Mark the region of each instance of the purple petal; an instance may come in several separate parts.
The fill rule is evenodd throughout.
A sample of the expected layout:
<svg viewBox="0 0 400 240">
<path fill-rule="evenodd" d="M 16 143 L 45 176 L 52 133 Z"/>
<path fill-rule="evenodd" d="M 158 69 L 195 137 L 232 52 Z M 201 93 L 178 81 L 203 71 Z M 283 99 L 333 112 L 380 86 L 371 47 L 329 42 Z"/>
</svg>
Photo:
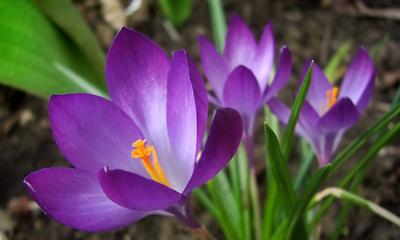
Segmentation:
<svg viewBox="0 0 400 240">
<path fill-rule="evenodd" d="M 103 192 L 95 175 L 80 170 L 69 168 L 46 168 L 30 174 L 24 179 L 24 183 L 34 199 L 44 211 L 44 212 L 63 224 L 80 230 L 93 232 L 113 230 L 133 223 L 151 213 L 145 212 L 134 211 L 120 206 L 111 201 Z"/>
<path fill-rule="evenodd" d="M 244 65 L 251 66 L 251 62 L 249 60 L 254 58 L 256 53 L 257 47 L 256 42 L 252 33 L 244 22 L 238 15 L 234 15 L 231 19 L 228 28 L 226 36 L 226 43 L 224 53 L 225 58 L 229 65 L 229 68 L 232 69 L 239 65 Z"/>
<path fill-rule="evenodd" d="M 269 75 L 273 64 L 274 56 L 274 39 L 272 27 L 272 23 L 268 23 L 265 28 L 261 37 L 253 62 L 252 68 L 251 68 L 254 72 L 259 82 L 261 89 L 264 89 L 267 84 L 269 79 Z"/>
<path fill-rule="evenodd" d="M 191 179 L 185 189 L 184 193 L 188 193 L 193 189 L 205 183 L 215 176 L 223 168 L 224 168 L 235 153 L 240 143 L 243 130 L 240 117 L 237 111 L 227 108 L 221 108 L 216 111 L 214 119 L 211 126 L 209 135 L 200 159 L 195 168 Z"/>
<path fill-rule="evenodd" d="M 223 87 L 226 79 L 229 73 L 228 67 L 225 61 L 221 55 L 217 51 L 213 45 L 204 37 L 202 36 L 198 38 L 202 67 L 208 80 L 210 83 L 217 97 L 221 100 L 222 98 Z"/>
<path fill-rule="evenodd" d="M 328 111 L 321 117 L 316 126 L 318 130 L 324 133 L 332 133 L 349 128 L 355 124 L 359 117 L 359 113 L 357 108 L 349 98 L 342 98 Z"/>
<path fill-rule="evenodd" d="M 196 107 L 197 127 L 197 147 L 196 152 L 198 152 L 202 145 L 203 138 L 206 130 L 207 125 L 208 109 L 208 98 L 207 93 L 204 82 L 193 60 L 188 56 L 188 61 L 189 67 L 190 77 L 193 88 Z"/>
<path fill-rule="evenodd" d="M 105 166 L 133 171 L 143 176 L 148 176 L 140 162 L 131 158 L 132 142 L 143 137 L 141 132 L 131 119 L 120 109 L 111 102 L 100 97 L 88 94 L 69 94 L 67 95 L 54 95 L 50 98 L 49 105 L 49 114 L 52 131 L 56 142 L 62 152 L 68 161 L 78 169 L 82 169 L 96 173 Z"/>
<path fill-rule="evenodd" d="M 224 87 L 223 98 L 224 103 L 226 107 L 230 107 L 236 109 L 241 114 L 245 131 L 249 134 L 251 132 L 254 119 L 258 108 L 260 103 L 260 93 L 261 93 L 258 82 L 251 70 L 242 65 L 240 65 L 234 69 L 228 77 Z"/>
<path fill-rule="evenodd" d="M 248 114 L 253 114 L 257 109 L 260 98 L 260 88 L 256 78 L 251 70 L 242 65 L 240 65 L 234 69 L 228 77 L 224 87 L 223 98 L 224 103 L 227 107 L 231 107 L 237 110 L 241 113 Z"/>
<path fill-rule="evenodd" d="M 155 210 L 162 210 L 176 203 L 181 199 L 182 195 L 174 190 L 156 182 L 142 177 L 133 173 L 122 170 L 110 170 L 105 168 L 99 171 L 98 176 L 101 186 L 105 194 L 114 202 L 124 207 L 134 210 L 148 211 Z"/>
<path fill-rule="evenodd" d="M 196 108 L 193 88 L 191 82 L 187 57 L 185 51 L 177 51 L 173 57 L 168 77 L 167 90 L 167 110 L 168 132 L 172 149 L 174 153 L 174 156 L 161 163 L 166 171 L 167 176 L 173 186 L 177 187 L 178 191 L 183 191 L 192 174 L 195 161 L 197 139 Z"/>
<path fill-rule="evenodd" d="M 142 131 L 146 139 L 150 140 L 160 154 L 168 151 L 169 148 L 168 143 L 166 103 L 167 95 L 167 78 L 170 65 L 169 61 L 162 49 L 149 39 L 136 31 L 126 28 L 122 28 L 115 38 L 107 56 L 106 71 L 107 81 L 112 101 L 120 107 L 132 118 Z"/>
<path fill-rule="evenodd" d="M 323 72 L 320 68 L 316 63 L 313 64 L 311 84 L 310 85 L 307 96 L 307 100 L 317 112 L 321 113 L 326 107 L 327 103 L 327 91 L 332 89 L 333 87 L 325 76 Z M 309 66 L 309 64 L 307 64 L 304 72 L 308 70 Z M 302 79 L 304 80 L 305 74 L 305 72 L 304 74 Z"/>
<path fill-rule="evenodd" d="M 340 93 L 339 97 L 349 97 L 361 112 L 364 110 L 372 96 L 372 93 L 374 88 L 374 84 L 375 70 L 371 59 L 365 49 L 360 48 L 357 54 L 354 58 L 344 78 L 343 82 L 341 86 Z"/>
<path fill-rule="evenodd" d="M 289 79 L 292 69 L 291 53 L 287 47 L 283 47 L 280 51 L 279 63 L 276 74 L 270 86 L 264 90 L 263 98 L 263 102 L 267 102 L 270 98 L 276 96 L 280 90 L 284 87 Z"/>
<path fill-rule="evenodd" d="M 309 103 L 306 100 L 303 104 L 296 127 L 296 132 L 311 143 L 313 142 L 315 131 L 314 132 L 315 125 L 318 120 L 318 115 Z M 268 105 L 270 109 L 281 122 L 285 125 L 288 123 L 291 111 L 286 105 L 276 98 L 274 97 L 268 101 Z"/>
</svg>

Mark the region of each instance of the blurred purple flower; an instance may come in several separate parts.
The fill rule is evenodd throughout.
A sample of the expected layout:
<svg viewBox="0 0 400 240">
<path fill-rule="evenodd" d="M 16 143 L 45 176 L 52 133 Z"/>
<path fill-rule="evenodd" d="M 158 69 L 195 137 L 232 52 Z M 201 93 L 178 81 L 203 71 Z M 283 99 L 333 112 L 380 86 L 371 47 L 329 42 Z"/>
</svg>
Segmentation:
<svg viewBox="0 0 400 240">
<path fill-rule="evenodd" d="M 52 96 L 49 103 L 50 122 L 55 140 L 65 157 L 75 168 L 54 167 L 42 169 L 27 176 L 24 181 L 32 196 L 45 212 L 65 225 L 85 231 L 104 231 L 122 227 L 151 214 L 175 215 L 192 227 L 196 227 L 187 210 L 187 198 L 191 191 L 211 179 L 224 167 L 234 154 L 242 136 L 242 127 L 239 114 L 233 109 L 225 108 L 217 110 L 205 145 L 200 155 L 207 119 L 207 96 L 203 81 L 194 64 L 183 51 L 175 52 L 171 61 L 157 45 L 143 35 L 123 27 L 116 37 L 108 54 L 106 69 L 107 81 L 112 101 L 88 94 L 73 94 Z"/>
<path fill-rule="evenodd" d="M 296 132 L 308 141 L 313 148 L 319 160 L 320 166 L 323 166 L 330 162 L 331 158 L 337 147 L 345 131 L 356 123 L 360 115 L 366 108 L 373 94 L 375 71 L 373 63 L 368 54 L 363 48 L 360 48 L 353 60 L 346 74 L 340 87 L 332 86 L 320 68 L 314 63 L 313 68 L 311 83 L 308 94 L 301 111 L 296 129 Z M 291 111 L 281 102 L 277 98 L 272 98 L 268 103 L 272 112 L 286 125 Z M 310 65 L 307 64 L 303 76 Z"/>
<path fill-rule="evenodd" d="M 287 82 L 292 69 L 290 52 L 287 47 L 283 47 L 280 52 L 280 58 L 276 74 L 272 80 L 271 75 L 274 59 L 274 40 L 271 23 L 266 25 L 258 44 L 250 30 L 239 16 L 236 15 L 231 18 L 226 36 L 225 47 L 223 54 L 218 53 L 213 44 L 204 37 L 199 37 L 200 54 L 204 71 L 213 89 L 215 96 L 209 95 L 209 101 L 217 106 L 232 107 L 240 112 L 243 122 L 245 145 L 250 144 L 254 129 L 254 125 L 257 113 L 266 102 L 278 93 Z"/>
</svg>

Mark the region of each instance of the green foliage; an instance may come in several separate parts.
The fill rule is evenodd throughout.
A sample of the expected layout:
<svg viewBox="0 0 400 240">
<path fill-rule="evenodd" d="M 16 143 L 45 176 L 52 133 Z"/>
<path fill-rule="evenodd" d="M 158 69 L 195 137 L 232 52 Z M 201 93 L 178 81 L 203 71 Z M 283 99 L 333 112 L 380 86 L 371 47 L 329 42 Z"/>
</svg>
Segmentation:
<svg viewBox="0 0 400 240">
<path fill-rule="evenodd" d="M 0 2 L 0 51 L 2 54 L 0 61 L 0 83 L 26 91 L 43 98 L 47 98 L 51 94 L 57 94 L 75 92 L 95 92 L 99 94 L 105 92 L 105 84 L 102 75 L 93 65 L 94 59 L 92 60 L 80 50 L 77 44 L 58 27 L 53 23 L 29 0 L 25 0 L 15 1 L 8 0 Z M 71 21 L 71 24 L 78 23 L 77 19 L 63 19 L 63 21 Z M 60 11 L 64 10 L 68 12 L 73 10 L 66 8 L 57 10 Z M 87 46 L 83 42 L 80 46 Z M 70 78 L 75 75 L 74 79 Z"/>
<path fill-rule="evenodd" d="M 159 4 L 162 11 L 165 16 L 173 23 L 175 27 L 181 27 L 186 21 L 190 16 L 192 9 L 192 0 L 159 0 Z"/>
</svg>

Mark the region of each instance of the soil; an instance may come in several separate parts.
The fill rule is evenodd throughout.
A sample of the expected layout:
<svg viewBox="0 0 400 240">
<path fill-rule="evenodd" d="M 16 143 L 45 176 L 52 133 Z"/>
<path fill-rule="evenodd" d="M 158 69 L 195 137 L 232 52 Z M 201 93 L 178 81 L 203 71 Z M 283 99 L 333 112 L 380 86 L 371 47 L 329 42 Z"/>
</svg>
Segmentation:
<svg viewBox="0 0 400 240">
<path fill-rule="evenodd" d="M 304 61 L 312 56 L 323 67 L 343 41 L 351 38 L 355 43 L 352 48 L 352 54 L 357 50 L 357 45 L 363 45 L 369 50 L 388 33 L 388 40 L 375 59 L 377 71 L 377 85 L 373 101 L 366 113 L 364 113 L 359 123 L 346 134 L 341 146 L 344 146 L 368 127 L 388 109 L 400 82 L 400 55 L 398 51 L 400 47 L 400 2 L 394 0 L 370 1 L 323 0 L 319 1 L 303 0 L 299 1 L 291 0 L 275 1 L 271 0 L 223 1 L 227 16 L 237 12 L 246 20 L 254 32 L 259 36 L 266 22 L 272 21 L 276 38 L 277 48 L 285 44 L 291 49 L 294 61 L 295 70 L 291 84 L 282 94 L 284 98 L 292 98 L 293 90 Z M 73 230 L 58 223 L 41 213 L 29 199 L 22 185 L 23 177 L 33 171 L 50 166 L 67 166 L 68 164 L 58 150 L 52 138 L 49 126 L 46 101 L 7 87 L 0 86 L 0 177 L 0 240 L 3 229 L 9 239 L 139 239 L 195 239 L 191 233 L 175 219 L 166 217 L 152 216 L 122 230 L 99 234 L 91 234 Z M 195 60 L 199 62 L 197 38 L 201 33 L 212 37 L 207 2 L 202 0 L 194 1 L 194 10 L 190 19 L 178 31 L 178 38 L 165 27 L 165 20 L 154 1 L 145 1 L 145 6 L 139 12 L 121 21 L 147 35 L 168 51 L 185 48 Z M 398 184 L 400 180 L 400 139 L 398 138 L 381 150 L 360 189 L 360 194 L 400 216 L 400 188 Z M 374 215 L 365 209 L 352 208 L 345 233 L 341 239 L 387 240 L 392 239 L 400 239 L 400 228 Z M 90 0 L 79 0 L 74 3 L 87 20 L 106 51 L 118 27 L 119 21 L 108 21 L 102 11 L 106 1 Z M 327 239 L 334 226 L 334 220 L 337 215 L 340 204 L 336 204 L 331 210 L 321 226 L 323 239 Z M 207 226 L 218 239 L 224 239 L 209 215 L 200 207 L 195 205 L 200 221 Z M 264 168 L 262 156 L 258 156 L 258 167 L 261 177 Z M 262 131 L 260 127 L 257 146 L 262 149 Z M 122 7 L 126 7 L 129 1 L 120 1 Z M 342 168 L 343 174 L 351 163 Z M 397 14 L 386 14 L 397 9 Z M 369 10 L 360 7 L 360 2 Z M 292 162 L 296 166 L 295 156 Z"/>
</svg>

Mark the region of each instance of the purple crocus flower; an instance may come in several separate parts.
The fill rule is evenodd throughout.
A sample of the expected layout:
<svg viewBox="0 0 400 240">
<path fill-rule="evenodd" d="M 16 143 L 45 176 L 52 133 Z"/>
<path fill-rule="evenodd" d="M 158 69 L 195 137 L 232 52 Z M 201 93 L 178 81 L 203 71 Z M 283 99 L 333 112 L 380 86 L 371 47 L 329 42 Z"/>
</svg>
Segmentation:
<svg viewBox="0 0 400 240">
<path fill-rule="evenodd" d="M 104 231 L 117 228 L 133 223 L 146 216 L 153 214 L 175 215 L 192 227 L 198 227 L 187 213 L 187 200 L 191 191 L 211 179 L 224 167 L 234 154 L 240 142 L 242 131 L 240 116 L 235 110 L 227 108 L 217 110 L 203 149 L 202 140 L 205 132 L 207 119 L 207 96 L 204 84 L 193 62 L 189 59 L 184 51 L 176 51 L 170 61 L 160 47 L 144 36 L 132 30 L 123 27 L 116 37 L 108 54 L 106 68 L 107 82 L 112 101 L 89 94 L 73 94 L 52 96 L 49 103 L 49 112 L 52 131 L 57 144 L 64 155 L 74 168 L 56 167 L 42 169 L 27 176 L 24 181 L 32 196 L 46 213 L 65 225 L 85 231 Z"/>
<path fill-rule="evenodd" d="M 218 53 L 212 43 L 204 37 L 199 37 L 200 54 L 204 71 L 214 91 L 215 97 L 210 95 L 208 100 L 217 106 L 232 107 L 240 112 L 244 126 L 244 138 L 247 148 L 251 148 L 253 131 L 255 121 L 257 113 L 266 102 L 278 93 L 287 82 L 292 68 L 291 61 L 291 54 L 287 47 L 283 47 L 280 52 L 280 58 L 276 74 L 272 80 L 271 75 L 274 59 L 274 40 L 271 23 L 266 25 L 262 34 L 260 41 L 257 43 L 252 33 L 241 18 L 236 15 L 231 18 L 226 36 L 225 47 L 223 54 Z"/>
<path fill-rule="evenodd" d="M 321 69 L 314 63 L 313 68 L 311 83 L 308 94 L 301 111 L 296 129 L 297 133 L 307 140 L 313 148 L 322 167 L 330 162 L 331 158 L 337 147 L 345 131 L 356 123 L 360 115 L 366 108 L 373 94 L 375 71 L 372 61 L 364 49 L 360 48 L 353 60 L 346 74 L 340 87 L 334 86 L 329 82 Z M 281 102 L 274 97 L 268 103 L 273 113 L 286 125 L 291 111 Z M 303 76 L 310 65 L 308 63 Z"/>
</svg>

